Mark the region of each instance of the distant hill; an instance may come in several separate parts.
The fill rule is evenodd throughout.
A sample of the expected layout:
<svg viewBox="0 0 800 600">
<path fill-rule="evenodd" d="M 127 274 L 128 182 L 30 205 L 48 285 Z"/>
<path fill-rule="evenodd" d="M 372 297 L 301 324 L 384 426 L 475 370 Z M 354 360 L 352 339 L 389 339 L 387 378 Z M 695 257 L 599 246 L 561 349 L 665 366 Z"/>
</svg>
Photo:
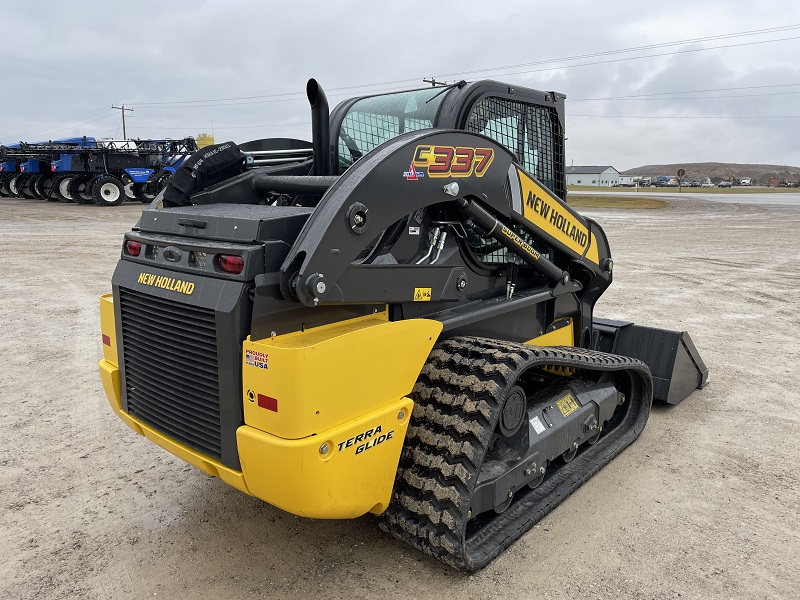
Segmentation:
<svg viewBox="0 0 800 600">
<path fill-rule="evenodd" d="M 757 164 L 744 164 L 709 162 L 707 163 L 692 163 L 676 164 L 646 165 L 620 172 L 624 175 L 635 175 L 655 177 L 661 175 L 675 176 L 680 168 L 684 169 L 688 178 L 695 179 L 709 177 L 713 179 L 728 179 L 732 176 L 736 178 L 750 177 L 766 185 L 771 177 L 793 181 L 800 181 L 800 167 L 781 165 Z"/>
</svg>

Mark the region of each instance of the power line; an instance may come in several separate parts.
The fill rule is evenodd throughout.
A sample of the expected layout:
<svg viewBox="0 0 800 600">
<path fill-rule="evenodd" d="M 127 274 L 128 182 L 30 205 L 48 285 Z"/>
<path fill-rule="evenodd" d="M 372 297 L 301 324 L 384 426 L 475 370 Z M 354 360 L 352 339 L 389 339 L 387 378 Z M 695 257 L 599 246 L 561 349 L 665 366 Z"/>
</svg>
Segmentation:
<svg viewBox="0 0 800 600">
<path fill-rule="evenodd" d="M 19 136 L 23 136 L 51 130 L 59 126 L 75 123 L 81 119 L 95 114 L 108 109 L 104 107 L 89 112 L 74 118 L 44 127 L 8 135 L 2 137 L 9 139 L 13 139 Z"/>
<path fill-rule="evenodd" d="M 568 114 L 570 118 L 576 117 L 593 118 L 616 118 L 639 119 L 781 119 L 800 118 L 800 115 L 732 115 L 728 116 L 712 115 L 682 116 L 659 116 L 637 115 L 602 115 Z"/>
<path fill-rule="evenodd" d="M 524 67 L 583 59 L 659 48 L 685 44 L 756 35 L 762 35 L 768 33 L 777 33 L 800 29 L 800 24 L 794 24 L 765 29 L 747 31 L 668 42 L 628 48 L 604 51 L 574 56 L 565 58 L 547 59 L 539 61 L 518 64 L 445 74 L 441 77 L 448 77 Z M 782 38 L 778 40 L 767 40 L 753 43 L 761 43 L 786 39 L 797 39 L 795 38 Z M 730 47 L 729 46 L 710 47 L 710 49 Z M 667 54 L 660 54 L 655 56 L 661 56 Z M 646 58 L 644 57 L 631 57 L 635 58 Z"/>
<path fill-rule="evenodd" d="M 771 97 L 786 95 L 793 95 L 800 94 L 800 91 L 792 92 L 776 92 L 757 94 L 736 94 L 709 96 L 682 97 L 678 96 L 669 98 L 670 101 L 677 100 L 709 100 L 735 98 Z M 648 97 L 632 98 L 619 97 L 617 98 L 599 98 L 595 100 L 610 100 L 633 101 L 665 100 L 665 98 Z"/>
<path fill-rule="evenodd" d="M 771 40 L 766 40 L 702 48 L 691 49 L 655 54 L 591 62 L 529 70 L 517 71 L 502 73 L 497 73 L 497 75 L 504 76 L 526 74 L 562 70 L 578 67 L 591 66 L 637 60 L 684 54 L 694 53 L 727 48 L 740 47 L 794 40 L 800 39 L 800 35 L 795 37 L 782 38 Z M 469 74 L 467 72 L 455 75 L 460 75 Z"/>
<path fill-rule="evenodd" d="M 648 99 L 649 97 L 699 93 L 707 93 L 725 91 L 730 91 L 792 87 L 800 86 L 800 82 L 791 84 L 783 84 L 720 88 L 712 89 L 683 91 L 675 92 L 664 92 L 644 94 L 619 96 L 592 98 L 581 98 L 575 99 L 567 98 L 566 102 L 578 102 L 589 101 L 612 100 L 639 99 Z M 729 96 L 714 96 L 717 98 L 723 98 Z M 789 94 L 794 94 L 799 92 L 786 92 Z M 735 98 L 740 96 L 731 96 Z"/>
<path fill-rule="evenodd" d="M 567 57 L 549 59 L 533 62 L 508 65 L 439 75 L 442 78 L 492 72 L 531 66 L 557 63 L 638 51 L 698 42 L 782 32 L 800 29 L 800 23 L 778 27 L 717 35 L 635 47 L 605 51 Z M 799 37 L 791 37 L 693 49 L 585 63 L 542 69 L 504 73 L 508 75 L 523 74 L 609 63 L 660 57 L 679 54 L 753 45 L 800 39 Z M 259 104 L 275 101 L 287 101 L 304 99 L 306 94 L 298 93 L 275 94 L 214 99 L 173 101 L 142 103 L 133 103 L 136 107 L 153 106 L 163 107 L 174 105 L 200 104 L 207 103 L 211 106 L 222 105 L 216 103 L 243 100 L 260 100 Z M 414 79 L 387 81 L 379 83 L 331 88 L 325 91 L 331 92 L 387 86 L 419 81 L 417 77 Z"/>
<path fill-rule="evenodd" d="M 592 53 L 496 67 L 446 74 L 439 77 L 452 77 L 557 63 L 668 47 L 677 45 L 783 32 L 800 29 L 800 23 L 784 26 L 724 34 Z M 306 94 L 298 93 L 274 94 L 214 99 L 135 103 L 135 107 L 160 108 L 186 108 L 259 104 L 303 100 Z M 799 37 L 794 37 L 755 41 L 702 48 L 689 49 L 670 52 L 620 58 L 537 69 L 502 73 L 507 76 L 611 63 L 728 48 L 770 43 L 800 39 Z M 346 91 L 393 86 L 419 81 L 418 79 L 406 79 L 369 84 L 328 88 L 328 95 L 332 97 L 354 95 Z M 737 88 L 722 88 L 718 90 L 701 90 L 686 92 L 666 92 L 659 94 L 644 94 L 636 96 L 622 96 L 605 98 L 609 100 L 643 98 L 662 95 L 677 95 L 687 93 L 704 93 L 712 91 L 722 91 L 766 88 L 773 87 L 795 86 L 800 84 L 783 84 L 774 86 L 753 86 Z M 107 109 L 101 108 L 72 119 L 37 129 L 11 135 L 6 137 L 10 138 L 50 130 L 59 126 L 78 122 L 83 117 L 90 116 Z M 608 115 L 609 118 L 659 118 L 655 117 L 616 116 Z M 267 128 L 272 126 L 260 125 L 240 126 L 240 128 Z M 572 102 L 602 100 L 603 98 L 591 98 L 589 99 L 573 99 Z M 121 110 L 124 119 L 124 111 L 133 110 L 124 106 L 115 108 Z M 369 93 L 380 93 L 394 91 L 377 89 Z M 589 117 L 604 117 L 601 115 L 571 115 Z M 696 117 L 700 118 L 736 118 L 734 117 Z"/>
</svg>

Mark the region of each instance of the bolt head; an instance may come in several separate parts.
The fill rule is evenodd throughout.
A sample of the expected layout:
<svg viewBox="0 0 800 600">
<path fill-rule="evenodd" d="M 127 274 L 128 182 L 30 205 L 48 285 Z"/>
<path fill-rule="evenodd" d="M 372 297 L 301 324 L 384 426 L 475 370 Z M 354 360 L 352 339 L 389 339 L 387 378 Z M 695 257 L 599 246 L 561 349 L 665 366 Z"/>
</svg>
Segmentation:
<svg viewBox="0 0 800 600">
<path fill-rule="evenodd" d="M 526 469 L 524 473 L 525 473 L 526 476 L 530 476 L 532 474 L 532 470 L 529 468 L 530 469 Z"/>
<path fill-rule="evenodd" d="M 443 186 L 443 192 L 454 197 L 458 195 L 459 189 L 458 183 L 452 182 Z"/>
<path fill-rule="evenodd" d="M 353 220 L 356 225 L 359 225 L 363 224 L 364 220 L 363 216 L 359 214 L 355 214 L 357 215 L 354 215 Z"/>
<path fill-rule="evenodd" d="M 545 467 L 543 466 L 539 468 L 539 472 L 540 474 L 544 474 L 545 472 Z"/>
<path fill-rule="evenodd" d="M 326 290 L 327 288 L 325 282 L 321 281 L 320 281 L 316 283 L 315 289 L 318 294 L 323 294 Z"/>
<path fill-rule="evenodd" d="M 398 420 L 402 420 L 405 416 L 405 414 L 403 410 L 400 410 L 397 416 Z"/>
<path fill-rule="evenodd" d="M 319 450 L 320 454 L 324 455 L 328 454 L 328 453 L 330 450 L 329 446 L 326 444 L 322 444 Z"/>
<path fill-rule="evenodd" d="M 510 489 L 507 494 L 508 499 L 513 497 L 513 493 Z"/>
</svg>

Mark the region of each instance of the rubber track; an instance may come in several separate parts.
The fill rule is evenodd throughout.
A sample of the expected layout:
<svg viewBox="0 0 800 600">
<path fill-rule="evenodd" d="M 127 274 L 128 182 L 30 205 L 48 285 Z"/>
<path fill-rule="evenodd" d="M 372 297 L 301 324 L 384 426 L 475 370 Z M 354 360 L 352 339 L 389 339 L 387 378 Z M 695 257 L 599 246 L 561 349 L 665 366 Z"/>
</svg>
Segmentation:
<svg viewBox="0 0 800 600">
<path fill-rule="evenodd" d="M 652 399 L 652 381 L 649 370 L 642 362 L 625 357 L 571 347 L 538 347 L 475 337 L 457 337 L 440 342 L 432 351 L 411 396 L 415 405 L 397 475 L 392 501 L 383 516 L 381 527 L 396 537 L 462 571 L 472 572 L 484 567 L 546 515 L 639 436 L 648 418 Z M 479 530 L 466 538 L 467 516 L 471 497 L 507 391 L 527 369 L 545 366 L 558 366 L 599 371 L 627 371 L 631 376 L 632 388 L 626 403 L 627 412 L 622 422 L 592 446 L 583 445 L 575 460 L 556 469 L 551 465 L 546 480 L 535 490 L 519 489 L 510 508 L 492 519 Z"/>
</svg>

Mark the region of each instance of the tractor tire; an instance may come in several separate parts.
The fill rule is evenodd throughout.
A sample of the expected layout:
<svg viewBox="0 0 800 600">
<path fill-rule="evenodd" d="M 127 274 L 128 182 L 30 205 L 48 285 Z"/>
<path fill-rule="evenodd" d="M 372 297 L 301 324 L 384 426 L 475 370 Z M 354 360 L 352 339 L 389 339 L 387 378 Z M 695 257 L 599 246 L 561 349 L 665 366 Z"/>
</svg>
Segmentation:
<svg viewBox="0 0 800 600">
<path fill-rule="evenodd" d="M 9 173 L 7 174 L 0 174 L 0 197 L 11 197 L 11 192 L 8 185 L 11 178 L 14 174 Z"/>
<path fill-rule="evenodd" d="M 133 181 L 127 174 L 123 174 L 121 178 L 122 183 L 125 197 L 125 200 L 133 201 L 138 199 L 135 191 L 136 185 Z"/>
<path fill-rule="evenodd" d="M 149 191 L 154 199 L 168 184 L 172 177 L 172 173 L 168 172 L 164 172 L 159 175 L 150 183 L 148 185 Z"/>
<path fill-rule="evenodd" d="M 18 198 L 22 197 L 21 192 L 21 188 L 24 183 L 26 177 L 25 174 L 16 174 L 10 179 L 9 184 L 10 191 L 12 197 Z"/>
<path fill-rule="evenodd" d="M 59 188 L 61 183 L 67 176 L 63 174 L 58 174 L 53 176 L 48 189 L 47 202 L 54 202 L 65 201 L 67 200 L 62 198 L 59 192 Z"/>
<path fill-rule="evenodd" d="M 70 192 L 70 188 L 72 187 L 72 182 L 75 177 L 67 175 L 68 176 L 62 176 L 58 183 L 56 191 L 61 201 L 66 202 L 75 202 Z"/>
<path fill-rule="evenodd" d="M 44 173 L 37 178 L 34 184 L 34 190 L 37 197 L 42 200 L 49 200 L 51 185 L 52 187 L 53 176 L 48 173 Z"/>
<path fill-rule="evenodd" d="M 81 204 L 90 204 L 95 202 L 90 189 L 92 178 L 85 176 L 77 176 L 72 178 L 69 191 L 71 198 Z"/>
<path fill-rule="evenodd" d="M 32 174 L 30 178 L 26 180 L 23 190 L 23 193 L 30 199 L 41 199 L 38 195 L 36 191 L 36 184 L 41 177 L 41 174 Z"/>
<path fill-rule="evenodd" d="M 30 200 L 31 199 L 35 199 L 35 197 L 29 186 L 31 179 L 36 176 L 33 174 L 24 174 L 20 179 L 17 184 L 18 192 L 18 197 Z"/>
<path fill-rule="evenodd" d="M 147 183 L 137 183 L 132 186 L 133 195 L 136 199 L 143 203 L 150 203 L 155 197 L 155 195 L 151 194 L 148 187 Z"/>
<path fill-rule="evenodd" d="M 29 199 L 33 199 L 32 193 L 29 196 L 29 192 L 26 192 L 27 183 L 31 177 L 31 174 L 25 173 L 19 175 L 15 180 L 13 185 L 16 191 L 15 194 L 17 198 Z"/>
<path fill-rule="evenodd" d="M 108 175 L 103 175 L 94 182 L 93 189 L 93 196 L 96 203 L 100 206 L 117 206 L 123 203 L 125 196 L 124 187 L 121 181 L 115 177 Z"/>
</svg>

